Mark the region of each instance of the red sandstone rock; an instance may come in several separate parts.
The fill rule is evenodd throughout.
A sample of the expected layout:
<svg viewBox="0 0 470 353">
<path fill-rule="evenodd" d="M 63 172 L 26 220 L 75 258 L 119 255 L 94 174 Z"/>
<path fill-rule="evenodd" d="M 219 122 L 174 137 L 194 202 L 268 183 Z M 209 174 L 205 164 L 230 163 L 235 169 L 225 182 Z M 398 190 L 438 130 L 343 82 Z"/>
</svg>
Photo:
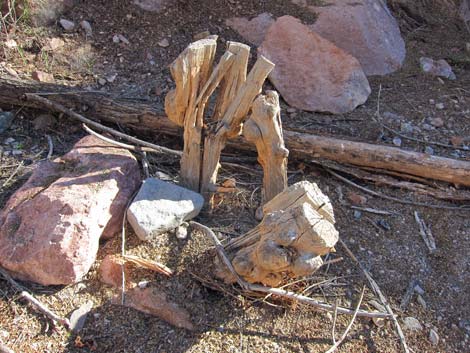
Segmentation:
<svg viewBox="0 0 470 353">
<path fill-rule="evenodd" d="M 124 271 L 126 282 L 126 288 L 130 288 L 136 286 L 130 280 L 129 272 L 125 265 L 126 261 L 117 255 L 106 255 L 102 261 L 100 265 L 99 271 L 102 282 L 115 288 L 122 288 L 122 266 L 124 266 Z"/>
<path fill-rule="evenodd" d="M 337 113 L 347 113 L 366 101 L 371 91 L 369 84 L 360 64 L 355 58 L 314 32 L 295 18 L 290 16 L 282 16 L 270 27 L 263 43 L 259 50 L 259 54 L 264 55 L 276 65 L 269 78 L 273 84 L 290 106 L 304 110 Z"/>
<path fill-rule="evenodd" d="M 128 151 L 114 147 L 92 136 L 87 136 L 78 142 L 69 153 L 52 161 L 44 161 L 37 166 L 32 175 L 24 185 L 13 194 L 0 214 L 0 265 L 13 273 L 16 277 L 46 285 L 75 283 L 80 280 L 88 271 L 95 260 L 100 237 L 108 237 L 119 231 L 126 205 L 128 200 L 140 184 L 140 174 L 137 161 Z"/>
</svg>

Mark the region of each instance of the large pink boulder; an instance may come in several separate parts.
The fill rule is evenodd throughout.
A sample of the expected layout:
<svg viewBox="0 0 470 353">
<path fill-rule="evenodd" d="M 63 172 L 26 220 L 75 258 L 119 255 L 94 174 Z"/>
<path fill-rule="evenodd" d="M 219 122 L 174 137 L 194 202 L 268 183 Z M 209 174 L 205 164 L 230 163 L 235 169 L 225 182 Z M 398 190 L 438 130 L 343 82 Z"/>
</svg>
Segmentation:
<svg viewBox="0 0 470 353">
<path fill-rule="evenodd" d="M 225 21 L 226 25 L 230 27 L 237 32 L 247 41 L 251 44 L 258 46 L 263 42 L 266 33 L 274 21 L 272 15 L 268 13 L 263 13 L 255 17 L 250 20 L 245 17 L 236 17 L 230 18 Z"/>
<path fill-rule="evenodd" d="M 258 50 L 260 54 L 266 57 L 276 65 L 269 78 L 279 92 L 290 106 L 303 110 L 336 113 L 348 113 L 366 101 L 371 91 L 368 81 L 358 61 L 352 56 L 317 34 L 294 17 L 284 16 L 277 19 L 275 23 L 271 25 L 261 46 Z"/>
<path fill-rule="evenodd" d="M 87 136 L 78 142 L 69 153 L 52 161 L 45 161 L 39 164 L 27 182 L 13 194 L 0 214 L 0 265 L 19 278 L 36 282 L 44 285 L 69 284 L 80 280 L 89 270 L 96 258 L 100 238 L 111 236 L 119 231 L 127 202 L 140 184 L 140 173 L 137 161 L 127 150 L 114 147 L 92 136 Z"/>
<path fill-rule="evenodd" d="M 314 31 L 340 48 L 346 51 L 359 60 L 366 75 L 384 75 L 395 71 L 401 67 L 406 55 L 406 48 L 397 22 L 387 7 L 386 2 L 382 0 L 357 0 L 353 1 L 335 0 L 328 0 L 327 5 L 323 6 L 305 6 L 318 16 L 314 24 L 309 27 Z M 292 0 L 295 2 L 303 4 L 306 0 Z"/>
</svg>

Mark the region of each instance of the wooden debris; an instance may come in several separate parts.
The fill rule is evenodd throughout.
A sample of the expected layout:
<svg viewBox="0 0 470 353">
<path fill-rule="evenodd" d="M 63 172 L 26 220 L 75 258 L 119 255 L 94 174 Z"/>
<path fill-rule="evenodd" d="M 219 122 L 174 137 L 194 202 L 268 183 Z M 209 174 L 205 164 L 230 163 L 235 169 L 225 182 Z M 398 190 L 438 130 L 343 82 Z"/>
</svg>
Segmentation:
<svg viewBox="0 0 470 353">
<path fill-rule="evenodd" d="M 243 134 L 248 141 L 255 144 L 258 152 L 258 161 L 262 165 L 264 173 L 263 181 L 262 204 L 266 203 L 284 190 L 287 186 L 287 163 L 288 151 L 285 147 L 283 138 L 281 117 L 280 116 L 279 95 L 274 91 L 268 91 L 266 95 L 260 95 L 253 104 L 252 113 L 250 117 L 244 125 Z"/>
<path fill-rule="evenodd" d="M 284 129 L 283 133 L 286 146 L 289 150 L 291 157 L 304 160 L 310 162 L 313 157 L 327 159 L 358 166 L 397 172 L 411 176 L 416 176 L 428 179 L 438 180 L 470 187 L 470 162 L 462 160 L 427 155 L 423 153 L 408 151 L 393 147 L 346 140 Z M 13 79 L 14 78 L 0 77 L 0 104 L 45 109 L 58 111 L 50 106 L 30 98 L 25 94 L 32 93 L 42 96 L 46 95 L 53 101 L 69 108 L 90 112 L 90 117 L 111 123 L 116 123 L 138 131 L 157 131 L 163 134 L 174 136 L 181 136 L 181 130 L 149 101 L 125 98 L 98 91 L 87 91 L 65 86 Z M 236 139 L 227 143 L 230 147 L 240 150 L 254 150 L 244 139 Z"/>
<path fill-rule="evenodd" d="M 430 253 L 432 253 L 437 250 L 436 245 L 436 244 L 433 236 L 431 230 L 420 217 L 418 212 L 416 211 L 415 210 L 414 215 L 415 219 L 419 227 L 419 231 L 422 238 L 424 242 L 428 248 Z"/>
<path fill-rule="evenodd" d="M 173 272 L 171 269 L 164 265 L 158 262 L 144 259 L 137 256 L 124 254 L 123 259 L 127 262 L 129 262 L 134 264 L 142 268 L 143 268 L 163 274 L 167 276 L 172 276 Z"/>
<path fill-rule="evenodd" d="M 339 235 L 331 221 L 334 217 L 323 209 L 326 196 L 306 181 L 295 185 L 279 195 L 265 205 L 265 210 L 269 210 L 259 225 L 244 235 L 227 244 L 226 249 L 229 253 L 235 271 L 245 280 L 251 283 L 261 283 L 272 286 L 278 286 L 287 277 L 294 278 L 308 275 L 314 272 L 324 264 L 321 256 L 333 251 Z M 220 277 L 230 283 L 236 280 L 225 272 L 219 272 Z M 313 193 L 320 193 L 317 195 L 309 196 Z M 325 218 L 323 214 L 329 215 Z"/>
</svg>

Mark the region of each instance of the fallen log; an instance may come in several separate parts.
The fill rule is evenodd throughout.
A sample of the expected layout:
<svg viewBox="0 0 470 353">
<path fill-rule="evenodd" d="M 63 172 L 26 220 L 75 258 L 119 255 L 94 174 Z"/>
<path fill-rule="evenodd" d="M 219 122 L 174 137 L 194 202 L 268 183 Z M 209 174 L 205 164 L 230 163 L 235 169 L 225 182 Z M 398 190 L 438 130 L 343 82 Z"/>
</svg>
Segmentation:
<svg viewBox="0 0 470 353">
<path fill-rule="evenodd" d="M 398 172 L 412 176 L 417 176 L 466 186 L 470 186 L 470 162 L 466 161 L 428 155 L 421 153 L 403 150 L 399 148 L 302 133 L 284 129 L 284 139 L 292 157 L 308 161 L 314 158 L 321 158 L 333 160 L 337 162 Z M 79 88 L 17 80 L 4 77 L 0 77 L 0 106 L 18 106 L 45 109 L 40 103 L 23 99 L 26 93 L 32 93 L 47 94 L 47 98 L 79 111 L 91 119 L 115 123 L 140 131 L 151 131 L 174 136 L 182 136 L 182 130 L 167 118 L 162 111 L 151 102 L 137 98 L 124 97 L 95 91 L 86 91 Z M 254 150 L 254 146 L 248 143 L 242 138 L 229 141 L 228 146 L 236 149 L 249 150 Z"/>
</svg>

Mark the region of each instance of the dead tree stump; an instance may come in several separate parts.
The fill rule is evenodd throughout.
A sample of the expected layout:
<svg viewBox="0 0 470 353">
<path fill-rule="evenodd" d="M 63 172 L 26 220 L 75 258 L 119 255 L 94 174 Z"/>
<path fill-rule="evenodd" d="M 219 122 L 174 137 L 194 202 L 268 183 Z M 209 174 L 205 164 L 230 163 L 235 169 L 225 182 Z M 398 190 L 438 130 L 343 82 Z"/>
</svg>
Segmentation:
<svg viewBox="0 0 470 353">
<path fill-rule="evenodd" d="M 309 275 L 316 271 L 323 263 L 321 256 L 333 251 L 338 238 L 338 233 L 334 226 L 334 217 L 331 204 L 328 197 L 324 195 L 316 185 L 308 182 L 301 182 L 291 186 L 264 205 L 264 217 L 261 223 L 252 230 L 227 244 L 225 248 L 236 272 L 247 281 L 251 283 L 260 283 L 271 286 L 278 286 L 289 278 L 295 278 Z M 235 281 L 232 275 L 218 266 L 218 276 L 230 283 Z"/>
</svg>

